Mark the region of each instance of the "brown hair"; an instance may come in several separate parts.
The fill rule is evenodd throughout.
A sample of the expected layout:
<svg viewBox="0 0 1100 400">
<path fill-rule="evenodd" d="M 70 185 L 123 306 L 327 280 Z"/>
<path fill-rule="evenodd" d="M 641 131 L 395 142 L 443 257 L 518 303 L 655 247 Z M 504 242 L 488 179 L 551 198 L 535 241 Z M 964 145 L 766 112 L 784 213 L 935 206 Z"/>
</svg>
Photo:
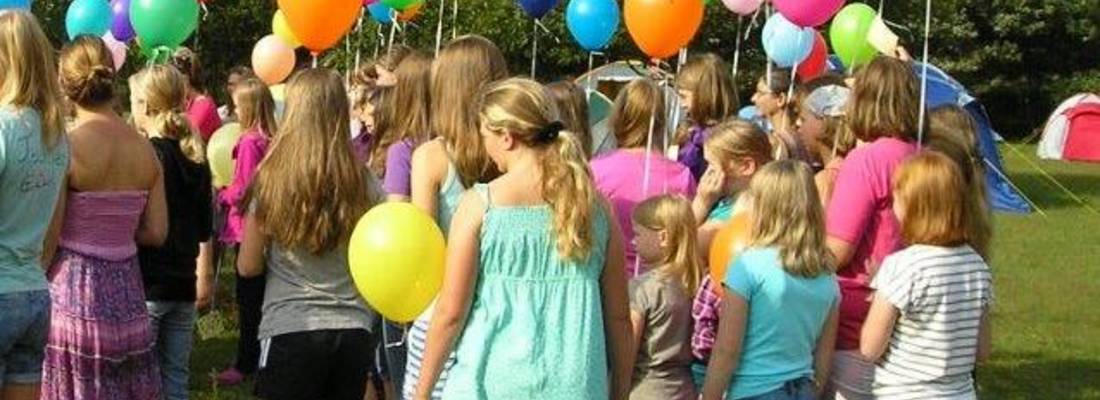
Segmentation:
<svg viewBox="0 0 1100 400">
<path fill-rule="evenodd" d="M 525 146 L 538 150 L 541 169 L 541 191 L 553 214 L 553 228 L 556 235 L 558 253 L 564 258 L 575 260 L 585 260 L 590 255 L 594 240 L 592 229 L 594 207 L 599 207 L 599 200 L 584 153 L 574 135 L 567 131 L 560 131 L 556 137 L 548 138 L 541 134 L 555 123 L 559 124 L 556 106 L 544 89 L 539 83 L 527 79 L 513 78 L 492 84 L 484 91 L 480 101 L 479 120 L 483 129 L 498 135 L 509 134 Z"/>
<path fill-rule="evenodd" d="M 903 213 L 900 220 L 902 237 L 907 244 L 920 244 L 950 247 L 961 245 L 969 242 L 970 223 L 965 200 L 966 187 L 962 174 L 953 160 L 939 152 L 926 151 L 904 162 L 895 173 L 893 179 L 893 201 L 899 203 Z"/>
<path fill-rule="evenodd" d="M 713 129 L 703 145 L 706 149 L 720 159 L 723 164 L 731 162 L 738 158 L 751 157 L 760 168 L 772 160 L 772 147 L 767 134 L 754 124 L 746 121 L 736 119 L 720 124 Z"/>
<path fill-rule="evenodd" d="M 769 92 L 778 97 L 782 97 L 786 102 L 782 108 L 783 116 L 789 120 L 793 128 L 793 123 L 797 117 L 796 113 L 798 109 L 797 100 L 794 96 L 787 96 L 791 92 L 792 78 L 794 86 L 794 93 L 798 93 L 801 89 L 801 83 L 796 75 L 794 75 L 790 69 L 780 68 L 773 68 L 770 72 L 766 72 L 759 81 L 764 83 L 768 88 Z"/>
<path fill-rule="evenodd" d="M 665 103 L 663 93 L 652 80 L 644 78 L 634 80 L 627 84 L 617 95 L 609 120 L 609 124 L 618 142 L 619 148 L 626 149 L 632 148 L 645 147 L 651 128 L 654 149 L 662 147 L 665 139 L 664 133 L 666 128 Z"/>
<path fill-rule="evenodd" d="M 171 55 L 170 63 L 180 72 L 185 76 L 191 89 L 198 91 L 202 88 L 200 59 L 196 53 L 190 49 L 185 47 L 180 47 Z"/>
<path fill-rule="evenodd" d="M 835 260 L 826 246 L 824 226 L 824 214 L 814 180 L 814 174 L 807 164 L 795 160 L 777 160 L 766 165 L 754 176 L 749 189 L 749 195 L 752 200 L 752 218 L 751 241 L 754 246 L 777 246 L 784 270 L 791 275 L 807 278 L 812 278 L 834 271 Z"/>
<path fill-rule="evenodd" d="M 237 102 L 237 112 L 240 118 L 240 125 L 246 129 L 259 128 L 266 137 L 274 137 L 278 131 L 274 113 L 275 103 L 269 89 L 258 77 L 248 77 L 239 84 L 233 94 Z"/>
<path fill-rule="evenodd" d="M 387 150 L 391 144 L 408 139 L 417 144 L 424 142 L 429 138 L 430 104 L 430 87 L 429 83 L 432 59 L 420 51 L 411 51 L 400 63 L 395 70 L 396 85 L 385 93 L 391 94 L 385 97 L 375 126 L 376 136 L 370 151 L 369 164 L 371 170 L 377 176 L 383 176 L 385 172 Z"/>
<path fill-rule="evenodd" d="M 893 137 L 911 142 L 917 134 L 920 107 L 919 84 L 909 64 L 891 57 L 879 56 L 856 74 L 847 110 L 848 123 L 856 138 L 865 142 L 871 142 L 881 137 Z"/>
<path fill-rule="evenodd" d="M 195 133 L 191 124 L 185 115 L 183 105 L 186 98 L 186 88 L 185 77 L 172 66 L 164 65 L 151 65 L 141 75 L 142 83 L 140 84 L 141 96 L 145 103 L 145 113 L 152 128 L 144 130 L 148 135 L 164 137 L 179 140 L 182 152 L 187 158 L 196 163 L 205 163 L 205 151 L 204 144 L 200 136 Z"/>
<path fill-rule="evenodd" d="M 261 226 L 261 232 L 284 248 L 303 249 L 315 255 L 326 253 L 346 244 L 358 219 L 382 197 L 372 190 L 370 173 L 353 156 L 350 146 L 349 106 L 342 76 L 323 67 L 296 73 L 288 82 L 286 111 L 281 130 L 257 173 L 249 198 L 254 198 L 256 203 L 255 215 Z"/>
<path fill-rule="evenodd" d="M 39 114 L 42 122 L 41 139 L 46 148 L 52 151 L 65 133 L 65 113 L 58 81 L 56 63 L 53 48 L 36 20 L 29 12 L 16 10 L 7 10 L 0 13 L 0 96 L 0 105 L 8 105 L 35 109 Z"/>
<path fill-rule="evenodd" d="M 112 85 L 114 77 L 114 70 L 112 56 L 101 39 L 88 35 L 81 35 L 73 41 L 62 48 L 60 59 L 60 80 L 63 91 L 68 99 L 82 107 L 93 107 L 108 103 L 114 98 Z"/>
<path fill-rule="evenodd" d="M 580 141 L 587 158 L 590 158 L 593 145 L 593 141 L 589 127 L 587 101 L 584 90 L 571 81 L 560 81 L 545 85 L 548 92 L 557 105 L 562 122 L 566 125 L 566 129 L 575 134 Z"/>
<path fill-rule="evenodd" d="M 483 146 L 478 132 L 477 115 L 471 102 L 486 83 L 505 78 L 508 74 L 506 61 L 498 48 L 486 38 L 474 35 L 466 35 L 453 40 L 442 48 L 432 66 L 431 79 L 431 131 L 442 138 L 451 154 L 459 178 L 464 187 L 470 187 L 473 183 L 490 179 L 498 174 Z"/>
<path fill-rule="evenodd" d="M 968 189 L 965 198 L 969 220 L 969 241 L 972 247 L 988 261 L 990 254 L 990 246 L 992 234 L 992 217 L 989 205 L 985 177 L 984 159 L 980 153 L 976 125 L 973 119 L 965 109 L 956 105 L 946 105 L 932 109 L 929 114 L 929 128 L 926 146 L 930 149 L 940 152 L 952 159 L 960 169 L 964 181 Z"/>
<path fill-rule="evenodd" d="M 704 272 L 703 261 L 697 249 L 696 227 L 690 201 L 678 195 L 663 195 L 647 199 L 635 207 L 632 216 L 633 223 L 653 230 L 666 232 L 669 242 L 675 247 L 661 259 L 662 267 L 659 271 L 677 280 L 686 295 L 690 297 L 694 295 L 703 277 Z"/>
<path fill-rule="evenodd" d="M 705 53 L 694 57 L 687 62 L 677 78 L 677 89 L 692 92 L 692 104 L 687 104 L 691 119 L 697 124 L 709 127 L 717 124 L 736 114 L 739 104 L 730 69 L 720 57 L 712 53 Z"/>
</svg>

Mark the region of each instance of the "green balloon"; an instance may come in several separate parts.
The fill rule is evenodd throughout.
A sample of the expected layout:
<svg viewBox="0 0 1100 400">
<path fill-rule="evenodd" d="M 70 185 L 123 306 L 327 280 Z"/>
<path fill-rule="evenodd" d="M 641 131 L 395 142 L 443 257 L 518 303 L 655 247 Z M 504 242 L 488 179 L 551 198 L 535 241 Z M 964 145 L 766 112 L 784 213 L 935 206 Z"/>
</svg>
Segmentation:
<svg viewBox="0 0 1100 400">
<path fill-rule="evenodd" d="M 868 34 L 876 13 L 872 7 L 862 3 L 853 3 L 843 8 L 834 18 L 830 27 L 829 34 L 832 47 L 846 68 L 851 69 L 868 63 L 876 57 L 878 51 L 868 42 Z"/>
<path fill-rule="evenodd" d="M 424 0 L 381 0 L 381 3 L 395 10 L 402 11 L 412 6 L 422 2 Z"/>
<path fill-rule="evenodd" d="M 184 42 L 194 31 L 199 19 L 199 6 L 197 0 L 133 0 L 130 9 L 130 16 L 132 25 L 136 33 L 144 52 L 159 48 L 174 49 Z"/>
</svg>

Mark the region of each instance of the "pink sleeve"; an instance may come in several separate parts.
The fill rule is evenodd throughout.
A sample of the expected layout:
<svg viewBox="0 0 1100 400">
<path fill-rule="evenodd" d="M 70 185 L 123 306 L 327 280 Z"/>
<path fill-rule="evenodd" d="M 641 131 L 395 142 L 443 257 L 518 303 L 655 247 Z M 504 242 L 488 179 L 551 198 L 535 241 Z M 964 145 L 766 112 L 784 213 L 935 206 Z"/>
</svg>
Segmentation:
<svg viewBox="0 0 1100 400">
<path fill-rule="evenodd" d="M 192 125 L 202 137 L 204 141 L 208 141 L 210 137 L 221 125 L 221 120 L 218 114 L 216 105 L 209 97 L 203 96 L 198 96 L 190 104 L 187 111 L 187 116 Z"/>
<path fill-rule="evenodd" d="M 853 153 L 842 165 L 837 175 L 831 199 L 826 209 L 826 229 L 828 235 L 840 239 L 853 245 L 857 245 L 865 232 L 876 211 L 875 205 L 876 201 L 873 189 L 873 177 L 865 162 L 865 153 Z"/>
<path fill-rule="evenodd" d="M 237 205 L 243 198 L 246 191 L 254 177 L 255 171 L 265 155 L 266 149 L 262 142 L 262 139 L 258 140 L 249 138 L 245 135 L 240 142 L 236 150 L 236 158 L 235 169 L 232 183 L 220 194 L 222 204 Z"/>
</svg>

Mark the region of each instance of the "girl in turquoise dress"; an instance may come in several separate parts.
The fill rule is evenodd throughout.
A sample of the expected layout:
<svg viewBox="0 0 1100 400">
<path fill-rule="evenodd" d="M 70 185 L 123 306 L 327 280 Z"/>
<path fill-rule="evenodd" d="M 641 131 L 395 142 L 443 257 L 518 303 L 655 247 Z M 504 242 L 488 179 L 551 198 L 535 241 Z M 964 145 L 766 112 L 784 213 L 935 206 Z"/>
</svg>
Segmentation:
<svg viewBox="0 0 1100 400">
<path fill-rule="evenodd" d="M 483 92 L 479 116 L 481 133 L 486 150 L 503 175 L 488 184 L 479 184 L 462 197 L 451 226 L 444 283 L 428 333 L 427 348 L 414 399 L 427 399 L 448 354 L 455 349 L 456 361 L 449 373 L 442 397 L 446 399 L 589 399 L 626 398 L 630 383 L 629 316 L 621 237 L 604 201 L 599 199 L 580 146 L 571 133 L 563 132 L 555 106 L 539 83 L 522 79 L 510 79 L 492 85 Z"/>
</svg>

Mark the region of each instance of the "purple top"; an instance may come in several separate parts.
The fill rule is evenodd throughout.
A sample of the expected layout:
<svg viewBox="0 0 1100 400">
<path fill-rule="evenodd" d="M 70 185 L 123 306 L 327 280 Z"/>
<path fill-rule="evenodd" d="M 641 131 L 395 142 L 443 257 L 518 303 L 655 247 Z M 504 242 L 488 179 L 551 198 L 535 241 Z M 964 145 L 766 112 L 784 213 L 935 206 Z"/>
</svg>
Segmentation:
<svg viewBox="0 0 1100 400">
<path fill-rule="evenodd" d="M 411 196 L 411 160 L 413 152 L 417 146 L 410 138 L 393 143 L 387 148 L 387 154 L 385 172 L 383 179 L 383 188 L 387 194 L 394 195 Z"/>
<path fill-rule="evenodd" d="M 218 198 L 221 205 L 228 208 L 226 223 L 219 240 L 225 243 L 239 243 L 243 240 L 244 224 L 244 209 L 240 204 L 248 188 L 251 184 L 258 166 L 266 154 L 269 143 L 268 139 L 259 128 L 253 128 L 243 133 L 240 138 L 232 153 L 235 163 L 234 177 L 230 185 L 220 192 Z"/>
<path fill-rule="evenodd" d="M 370 151 L 373 139 L 373 133 L 365 128 L 361 128 L 358 133 L 350 139 L 350 143 L 353 153 L 359 162 L 364 163 L 368 163 L 370 156 Z"/>
<path fill-rule="evenodd" d="M 146 191 L 115 191 L 83 192 L 69 191 L 59 244 L 61 248 L 110 261 L 121 261 L 134 257 L 137 253 L 135 235 L 149 195 Z"/>
<path fill-rule="evenodd" d="M 706 170 L 708 165 L 703 152 L 704 144 L 709 134 L 709 129 L 701 125 L 693 125 L 689 130 L 689 136 L 687 141 L 681 145 L 678 154 L 678 161 L 685 166 L 691 171 L 693 177 L 698 181 Z"/>
</svg>

